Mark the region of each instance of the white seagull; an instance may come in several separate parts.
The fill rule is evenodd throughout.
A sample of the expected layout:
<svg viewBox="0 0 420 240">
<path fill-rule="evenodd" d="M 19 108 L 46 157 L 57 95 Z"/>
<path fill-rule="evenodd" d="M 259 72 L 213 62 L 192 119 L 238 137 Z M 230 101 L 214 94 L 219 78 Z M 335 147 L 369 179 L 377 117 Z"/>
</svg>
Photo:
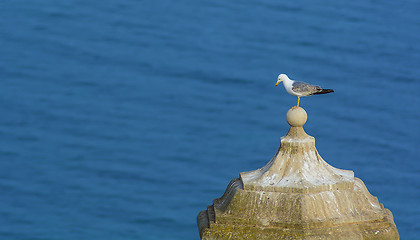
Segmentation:
<svg viewBox="0 0 420 240">
<path fill-rule="evenodd" d="M 281 82 L 283 82 L 283 84 L 287 92 L 290 94 L 298 97 L 298 101 L 297 106 L 293 107 L 299 107 L 300 97 L 307 96 L 322 94 L 324 94 L 334 92 L 334 90 L 330 89 L 323 89 L 319 86 L 311 85 L 307 83 L 304 82 L 291 80 L 286 74 L 280 74 L 278 77 L 278 82 L 277 80 L 276 86 Z"/>
</svg>

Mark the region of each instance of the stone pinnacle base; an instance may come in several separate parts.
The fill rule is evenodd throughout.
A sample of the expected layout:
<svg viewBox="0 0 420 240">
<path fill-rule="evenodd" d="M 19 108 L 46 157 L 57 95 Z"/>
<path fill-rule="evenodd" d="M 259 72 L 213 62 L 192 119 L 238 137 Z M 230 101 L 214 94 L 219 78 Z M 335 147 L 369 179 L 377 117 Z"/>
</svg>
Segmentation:
<svg viewBox="0 0 420 240">
<path fill-rule="evenodd" d="M 391 239 L 399 239 L 397 234 L 393 231 L 388 231 L 392 226 L 386 222 L 374 223 L 367 223 L 351 225 L 338 226 L 326 228 L 312 229 L 303 230 L 297 229 L 281 228 L 267 227 L 263 228 L 255 226 L 223 225 L 218 225 L 214 226 L 213 230 L 204 233 L 203 240 L 213 240 L 230 239 L 234 240 L 255 239 L 265 240 L 302 239 L 308 240 L 341 239 L 351 240 L 368 239 L 382 240 Z M 353 231 L 356 227 L 359 231 Z"/>
<path fill-rule="evenodd" d="M 242 190 L 241 178 L 233 179 L 222 197 L 214 200 L 214 204 L 199 214 L 198 221 L 200 227 L 200 236 L 205 240 L 226 239 L 330 239 L 385 239 L 399 239 L 397 230 L 391 212 L 380 204 L 375 197 L 369 194 L 362 181 L 356 178 L 353 189 L 343 190 L 323 191 L 316 193 L 287 193 L 247 190 Z"/>
</svg>

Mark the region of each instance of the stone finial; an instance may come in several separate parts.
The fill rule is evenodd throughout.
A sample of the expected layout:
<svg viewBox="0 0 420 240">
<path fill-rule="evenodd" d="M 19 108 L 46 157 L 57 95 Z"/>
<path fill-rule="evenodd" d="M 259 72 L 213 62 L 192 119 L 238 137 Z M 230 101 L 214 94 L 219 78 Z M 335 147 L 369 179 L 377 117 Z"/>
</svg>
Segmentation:
<svg viewBox="0 0 420 240">
<path fill-rule="evenodd" d="M 305 110 L 303 108 L 299 107 L 294 107 L 290 109 L 289 109 L 286 116 L 287 121 L 291 127 L 301 127 L 306 123 L 307 119 L 307 114 Z"/>
<path fill-rule="evenodd" d="M 274 157 L 262 168 L 247 172 L 240 173 L 240 177 L 231 181 L 222 197 L 214 200 L 212 205 L 198 215 L 197 219 L 201 238 L 206 240 L 241 239 L 253 239 L 257 240 L 272 239 L 372 239 L 400 239 L 391 212 L 378 202 L 377 198 L 370 194 L 362 181 L 354 176 L 352 171 L 338 169 L 333 167 L 322 159 L 315 147 L 315 139 L 304 132 L 303 127 L 307 119 L 306 111 L 299 107 L 294 107 L 288 111 L 286 118 L 291 127 L 287 135 L 281 138 L 281 145 Z"/>
</svg>

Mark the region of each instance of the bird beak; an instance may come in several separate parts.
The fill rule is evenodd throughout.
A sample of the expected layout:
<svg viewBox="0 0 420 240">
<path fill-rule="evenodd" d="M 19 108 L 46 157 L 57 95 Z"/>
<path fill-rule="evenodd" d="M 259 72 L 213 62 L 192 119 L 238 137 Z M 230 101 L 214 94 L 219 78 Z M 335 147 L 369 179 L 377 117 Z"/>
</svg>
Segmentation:
<svg viewBox="0 0 420 240">
<path fill-rule="evenodd" d="M 281 82 L 279 79 L 275 85 L 276 86 Z"/>
</svg>

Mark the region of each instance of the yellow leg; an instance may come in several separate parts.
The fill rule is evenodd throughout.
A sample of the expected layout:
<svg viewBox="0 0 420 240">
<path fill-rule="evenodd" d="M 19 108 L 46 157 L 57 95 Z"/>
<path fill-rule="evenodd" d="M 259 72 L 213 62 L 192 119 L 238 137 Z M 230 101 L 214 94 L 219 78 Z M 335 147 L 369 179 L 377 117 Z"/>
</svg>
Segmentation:
<svg viewBox="0 0 420 240">
<path fill-rule="evenodd" d="M 297 107 L 299 107 L 300 97 L 298 97 L 298 100 Z"/>
</svg>

